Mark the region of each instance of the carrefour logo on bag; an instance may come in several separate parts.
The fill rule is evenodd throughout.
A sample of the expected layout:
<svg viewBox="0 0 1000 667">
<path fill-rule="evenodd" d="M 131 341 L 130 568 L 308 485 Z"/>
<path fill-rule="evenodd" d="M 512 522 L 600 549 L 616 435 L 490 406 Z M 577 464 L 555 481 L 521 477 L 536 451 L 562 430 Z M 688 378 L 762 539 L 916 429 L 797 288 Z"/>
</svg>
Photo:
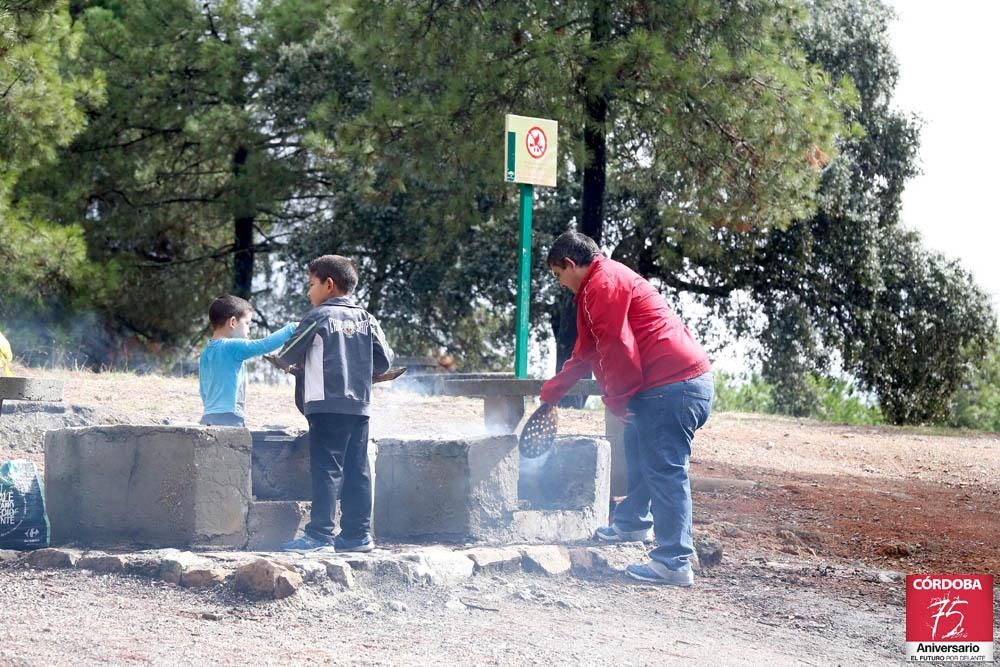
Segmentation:
<svg viewBox="0 0 1000 667">
<path fill-rule="evenodd" d="M 0 537 L 10 534 L 19 527 L 24 518 L 26 509 L 25 496 L 12 487 L 0 488 Z"/>
</svg>

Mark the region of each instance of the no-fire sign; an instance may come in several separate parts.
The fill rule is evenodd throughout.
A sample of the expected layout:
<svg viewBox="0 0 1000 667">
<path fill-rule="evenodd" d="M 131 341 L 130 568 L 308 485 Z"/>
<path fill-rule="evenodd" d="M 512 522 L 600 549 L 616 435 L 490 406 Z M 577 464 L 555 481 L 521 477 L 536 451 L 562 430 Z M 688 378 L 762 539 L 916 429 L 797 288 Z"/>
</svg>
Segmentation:
<svg viewBox="0 0 1000 667">
<path fill-rule="evenodd" d="M 527 117 L 509 114 L 505 118 L 505 181 L 511 182 L 553 187 L 556 185 L 557 167 L 557 138 L 558 122 L 553 120 Z"/>
</svg>

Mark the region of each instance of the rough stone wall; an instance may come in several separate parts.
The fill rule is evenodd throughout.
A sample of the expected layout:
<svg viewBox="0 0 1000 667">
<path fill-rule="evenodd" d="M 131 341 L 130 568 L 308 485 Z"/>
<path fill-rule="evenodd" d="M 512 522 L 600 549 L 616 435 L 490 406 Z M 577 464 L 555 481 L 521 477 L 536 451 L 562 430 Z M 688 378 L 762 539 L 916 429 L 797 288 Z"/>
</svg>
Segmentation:
<svg viewBox="0 0 1000 667">
<path fill-rule="evenodd" d="M 259 500 L 292 500 L 303 501 L 311 499 L 311 489 L 309 439 L 308 431 L 263 431 L 251 433 L 253 442 L 252 463 L 252 487 L 255 498 Z"/>
<path fill-rule="evenodd" d="M 469 539 L 488 539 L 504 530 L 510 512 L 516 509 L 517 445 L 515 436 L 499 436 L 476 439 L 439 441 L 380 439 L 376 466 L 374 531 L 381 537 L 404 539 L 412 538 L 463 541 Z"/>
<path fill-rule="evenodd" d="M 251 500 L 250 467 L 251 444 L 248 430 L 240 429 L 126 425 L 55 430 L 46 434 L 45 459 L 46 501 L 55 545 L 76 542 L 86 544 L 212 545 L 242 547 L 247 541 L 247 514 Z"/>
<path fill-rule="evenodd" d="M 607 525 L 610 501 L 611 456 L 609 443 L 604 440 L 585 437 L 559 437 L 543 459 L 522 459 L 518 486 L 519 498 L 529 507 L 512 513 L 508 540 L 556 543 L 590 539 L 598 527 Z"/>
</svg>

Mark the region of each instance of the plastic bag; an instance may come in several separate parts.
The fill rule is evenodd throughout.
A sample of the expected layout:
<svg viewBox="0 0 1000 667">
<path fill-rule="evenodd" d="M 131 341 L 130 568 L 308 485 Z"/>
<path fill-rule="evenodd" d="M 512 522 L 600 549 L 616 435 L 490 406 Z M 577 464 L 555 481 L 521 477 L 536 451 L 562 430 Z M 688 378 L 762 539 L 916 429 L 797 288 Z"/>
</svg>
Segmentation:
<svg viewBox="0 0 1000 667">
<path fill-rule="evenodd" d="M 50 542 L 50 526 L 45 510 L 42 480 L 34 463 L 24 460 L 13 460 L 0 463 L 0 549 L 27 550 L 48 547 Z"/>
</svg>

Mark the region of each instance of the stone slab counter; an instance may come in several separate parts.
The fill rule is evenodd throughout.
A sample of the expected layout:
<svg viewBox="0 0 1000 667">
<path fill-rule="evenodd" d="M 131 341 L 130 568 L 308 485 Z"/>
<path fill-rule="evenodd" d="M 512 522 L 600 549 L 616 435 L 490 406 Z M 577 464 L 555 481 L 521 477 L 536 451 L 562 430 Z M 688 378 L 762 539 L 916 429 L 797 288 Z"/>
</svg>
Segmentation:
<svg viewBox="0 0 1000 667">
<path fill-rule="evenodd" d="M 211 545 L 241 548 L 248 542 L 247 521 L 251 498 L 251 440 L 249 430 L 234 428 L 118 425 L 76 428 L 48 431 L 45 443 L 45 491 L 53 544 L 81 543 L 90 546 L 130 544 L 164 547 L 172 546 Z"/>
<path fill-rule="evenodd" d="M 61 380 L 20 377 L 0 377 L 0 409 L 4 400 L 52 402 L 58 402 L 63 400 L 63 381 Z"/>
<path fill-rule="evenodd" d="M 452 542 L 502 539 L 506 534 L 511 513 L 517 508 L 518 455 L 516 436 L 509 435 L 461 440 L 413 440 L 379 439 L 375 483 L 374 529 L 378 538 L 432 540 Z"/>
</svg>

